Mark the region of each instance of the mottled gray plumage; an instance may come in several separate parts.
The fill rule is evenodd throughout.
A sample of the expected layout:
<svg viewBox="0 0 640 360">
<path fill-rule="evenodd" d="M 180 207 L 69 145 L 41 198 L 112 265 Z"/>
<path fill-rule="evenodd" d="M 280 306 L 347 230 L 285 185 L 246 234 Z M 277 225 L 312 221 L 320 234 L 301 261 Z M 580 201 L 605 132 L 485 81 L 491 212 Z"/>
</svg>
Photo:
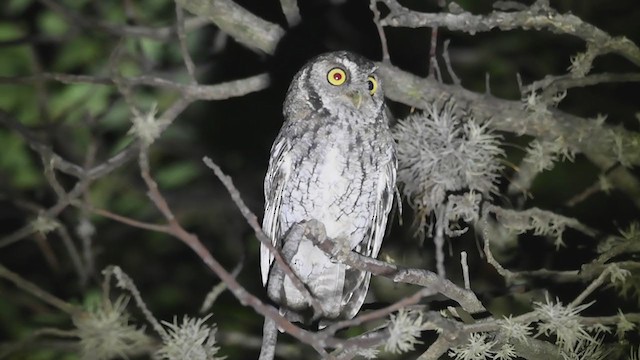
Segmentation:
<svg viewBox="0 0 640 360">
<path fill-rule="evenodd" d="M 393 141 L 389 131 L 380 81 L 375 73 L 375 65 L 363 57 L 347 52 L 335 52 L 318 56 L 305 65 L 295 76 L 288 91 L 284 105 L 284 124 L 272 147 L 269 165 L 265 180 L 265 213 L 263 228 L 277 247 L 282 247 L 281 243 L 291 226 L 301 221 L 315 219 L 323 223 L 330 238 L 341 239 L 348 243 L 343 245 L 368 256 L 377 257 L 379 252 L 394 194 L 396 175 L 396 161 Z M 361 307 L 369 287 L 370 273 L 366 273 L 332 261 L 309 240 L 302 240 L 289 265 L 323 306 L 323 317 L 327 319 L 352 318 Z M 293 285 L 289 278 L 285 278 L 278 301 L 285 314 L 303 311 L 309 307 L 309 303 Z M 263 284 L 267 284 L 273 265 L 273 257 L 263 245 L 261 251 L 261 270 Z M 344 71 L 344 83 L 337 85 L 330 83 L 329 72 L 336 68 Z M 377 91 L 370 93 L 377 81 Z"/>
</svg>

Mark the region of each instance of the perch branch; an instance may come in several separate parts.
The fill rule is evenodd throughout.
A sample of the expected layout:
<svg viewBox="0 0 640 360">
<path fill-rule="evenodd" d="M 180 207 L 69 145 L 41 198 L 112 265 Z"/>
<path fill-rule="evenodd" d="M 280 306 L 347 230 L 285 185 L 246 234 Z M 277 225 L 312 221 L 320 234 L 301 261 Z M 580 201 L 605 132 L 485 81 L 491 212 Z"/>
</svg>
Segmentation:
<svg viewBox="0 0 640 360">
<path fill-rule="evenodd" d="M 450 281 L 442 278 L 436 274 L 427 270 L 411 268 L 405 268 L 369 257 L 365 256 L 353 251 L 345 252 L 339 247 L 334 240 L 327 237 L 322 224 L 314 220 L 308 222 L 307 230 L 314 234 L 309 238 L 313 239 L 315 244 L 332 258 L 357 269 L 370 272 L 375 275 L 387 277 L 395 282 L 407 283 L 421 286 L 443 295 L 457 302 L 467 311 L 471 313 L 481 312 L 486 310 L 473 292 L 459 287 Z"/>
<path fill-rule="evenodd" d="M 190 233 L 183 228 L 175 217 L 166 200 L 159 191 L 157 184 L 150 174 L 148 159 L 145 147 L 140 152 L 139 160 L 140 172 L 148 190 L 148 196 L 167 221 L 171 235 L 180 240 L 192 249 L 209 268 L 226 284 L 231 292 L 243 305 L 252 307 L 258 313 L 273 320 L 279 328 L 301 341 L 311 345 L 318 349 L 326 347 L 339 346 L 344 340 L 320 335 L 300 328 L 294 325 L 285 318 L 273 307 L 265 304 L 254 295 L 248 292 L 213 256 L 196 235 Z"/>
</svg>

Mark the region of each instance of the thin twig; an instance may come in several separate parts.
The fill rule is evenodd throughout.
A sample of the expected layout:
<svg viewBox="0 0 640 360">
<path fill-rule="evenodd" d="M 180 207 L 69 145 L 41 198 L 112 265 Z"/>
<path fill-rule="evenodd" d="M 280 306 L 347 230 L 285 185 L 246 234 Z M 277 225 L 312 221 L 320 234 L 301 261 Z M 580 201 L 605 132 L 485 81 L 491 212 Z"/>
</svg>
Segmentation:
<svg viewBox="0 0 640 360">
<path fill-rule="evenodd" d="M 57 227 L 56 231 L 60 237 L 68 253 L 74 268 L 76 270 L 79 280 L 80 284 L 86 283 L 87 278 L 87 274 L 82 270 L 85 268 L 83 264 L 81 259 L 80 254 L 69 232 L 65 226 L 62 224 Z"/>
<path fill-rule="evenodd" d="M 322 331 L 334 335 L 338 330 L 350 327 L 357 326 L 368 322 L 386 317 L 393 312 L 397 311 L 408 306 L 417 304 L 423 297 L 432 295 L 432 291 L 429 289 L 422 289 L 409 296 L 407 296 L 392 304 L 383 308 L 368 312 L 349 320 L 345 320 L 337 322 L 329 326 Z"/>
<path fill-rule="evenodd" d="M 593 184 L 581 192 L 575 195 L 571 198 L 565 202 L 565 206 L 572 207 L 585 200 L 594 194 L 600 191 L 606 192 L 610 189 L 606 188 L 610 181 L 609 176 L 616 168 L 620 167 L 620 163 L 616 163 L 611 167 L 603 172 Z"/>
<path fill-rule="evenodd" d="M 454 84 L 454 85 L 461 86 L 461 81 L 455 73 L 452 66 L 449 54 L 449 49 L 450 39 L 448 39 L 444 41 L 443 52 L 443 56 L 445 63 L 446 68 Z"/>
<path fill-rule="evenodd" d="M 433 237 L 436 252 L 435 256 L 436 260 L 436 266 L 438 275 L 442 278 L 446 278 L 446 272 L 444 264 L 445 255 L 443 250 L 444 246 L 444 229 L 448 224 L 448 220 L 445 213 L 446 210 L 444 206 L 438 207 L 435 211 L 436 225 L 434 239 Z"/>
<path fill-rule="evenodd" d="M 23 278 L 19 275 L 9 270 L 0 263 L 0 277 L 6 279 L 11 282 L 19 288 L 62 311 L 68 314 L 72 315 L 82 310 L 81 309 L 71 304 L 66 302 L 55 296 L 49 293 L 33 283 Z"/>
<path fill-rule="evenodd" d="M 76 177 L 84 181 L 82 187 L 88 186 L 88 181 L 103 177 L 133 159 L 139 151 L 140 141 L 134 141 L 116 154 L 96 165 L 92 167 L 88 170 L 64 159 L 60 156 L 52 152 L 51 148 L 40 141 L 25 127 L 7 113 L 0 110 L 0 123 L 16 131 L 26 140 L 30 147 L 40 153 L 43 158 L 49 158 L 48 164 L 65 173 Z M 194 100 L 184 97 L 178 99 L 162 113 L 158 120 L 163 126 L 162 131 L 172 123 L 175 119 Z M 74 199 L 80 195 L 80 188 L 76 188 L 70 192 L 67 199 L 60 202 L 65 204 L 63 208 L 67 205 L 70 200 Z M 8 244 L 25 236 L 24 233 L 31 234 L 23 228 Z M 4 246 L 4 241 L 0 239 L 0 248 Z"/>
<path fill-rule="evenodd" d="M 118 37 L 135 38 L 148 38 L 159 41 L 174 41 L 177 30 L 175 26 L 159 27 L 158 28 L 109 23 L 92 17 L 84 13 L 79 14 L 53 0 L 38 0 L 42 3 L 56 13 L 60 15 L 65 19 L 67 24 L 93 30 L 97 29 Z M 185 25 L 186 31 L 192 31 L 210 24 L 210 20 L 203 17 L 193 17 L 186 20 Z"/>
<path fill-rule="evenodd" d="M 53 328 L 41 328 L 32 331 L 24 338 L 15 343 L 0 346 L 0 359 L 6 359 L 10 355 L 26 347 L 34 342 L 37 338 L 45 336 L 53 336 L 61 338 L 77 338 L 79 335 L 78 331 L 74 330 L 64 330 Z"/>
<path fill-rule="evenodd" d="M 435 26 L 431 28 L 429 58 L 428 77 L 434 76 L 435 71 L 438 66 L 438 63 L 436 55 L 437 53 L 437 44 L 438 28 L 439 27 Z M 437 77 L 442 81 L 441 75 Z"/>
<path fill-rule="evenodd" d="M 570 13 L 564 14 L 557 13 L 546 4 L 539 2 L 524 10 L 507 12 L 501 11 L 494 11 L 485 15 L 477 15 L 464 11 L 457 13 L 428 13 L 413 11 L 399 5 L 397 0 L 382 0 L 391 8 L 391 13 L 380 22 L 385 26 L 402 27 L 443 27 L 453 31 L 462 31 L 472 34 L 489 31 L 496 28 L 504 31 L 518 29 L 545 29 L 555 33 L 571 35 L 582 39 L 592 47 L 594 52 L 601 53 L 614 52 L 623 56 L 640 67 L 640 49 L 631 41 L 625 37 L 612 37 L 604 31 L 584 21 L 577 16 Z"/>
<path fill-rule="evenodd" d="M 212 288 L 206 296 L 201 307 L 199 311 L 202 315 L 210 310 L 217 299 L 227 288 L 226 283 L 221 282 Z M 237 277 L 242 270 L 244 266 L 244 256 L 238 263 L 231 273 L 232 276 Z"/>
<path fill-rule="evenodd" d="M 114 220 L 133 227 L 167 234 L 171 234 L 169 226 L 143 222 L 124 216 L 116 214 L 107 210 L 93 207 L 78 203 L 74 203 L 74 206 L 80 207 L 87 210 L 92 213 Z"/>
<path fill-rule="evenodd" d="M 390 63 L 390 56 L 386 36 L 384 32 L 384 29 L 380 22 L 380 12 L 377 6 L 377 0 L 370 0 L 370 4 L 369 7 L 373 14 L 373 21 L 376 27 L 379 36 L 382 52 L 382 63 Z"/>
<path fill-rule="evenodd" d="M 181 54 L 190 79 L 190 84 L 197 84 L 195 73 L 195 66 L 189 52 L 187 41 L 187 35 L 185 31 L 185 27 L 184 12 L 181 6 L 176 3 L 175 7 L 176 15 L 176 23 L 178 39 L 179 41 Z"/>
<path fill-rule="evenodd" d="M 269 76 L 266 74 L 259 74 L 243 79 L 230 81 L 213 85 L 182 84 L 158 77 L 148 75 L 144 75 L 135 77 L 121 77 L 117 79 L 122 85 L 131 86 L 149 86 L 173 90 L 192 100 L 222 100 L 241 96 L 267 88 L 269 84 Z M 78 84 L 115 85 L 115 80 L 112 76 L 105 77 L 86 75 L 79 75 L 59 73 L 43 73 L 38 75 L 13 77 L 0 76 L 0 84 L 7 83 L 11 84 L 22 83 L 30 83 L 38 81 L 41 79 L 61 82 L 65 84 Z"/>
<path fill-rule="evenodd" d="M 610 272 L 608 268 L 605 268 L 599 276 L 589 284 L 589 286 L 582 291 L 570 304 L 570 306 L 575 307 L 579 305 L 593 292 L 604 283 L 607 276 L 609 276 Z"/>
<path fill-rule="evenodd" d="M 549 75 L 540 80 L 534 82 L 528 85 L 523 87 L 525 93 L 542 90 L 551 95 L 571 88 L 591 86 L 605 83 L 620 82 L 640 82 L 640 73 L 600 73 L 598 74 L 592 74 L 581 77 L 576 77 L 572 75 L 553 76 Z"/>
<path fill-rule="evenodd" d="M 465 289 L 470 290 L 469 268 L 467 261 L 467 254 L 464 250 L 461 253 L 461 264 L 463 273 L 463 277 L 465 286 Z"/>
<path fill-rule="evenodd" d="M 493 256 L 490 248 L 489 219 L 489 211 L 485 208 L 483 211 L 483 215 L 478 223 L 484 243 L 483 250 L 486 259 L 489 264 L 492 265 L 497 272 L 508 281 L 513 278 L 513 274 L 508 270 L 503 267 Z"/>
<path fill-rule="evenodd" d="M 491 95 L 491 87 L 490 74 L 491 73 L 487 72 L 485 74 L 485 94 L 487 95 Z"/>
<path fill-rule="evenodd" d="M 148 308 L 143 300 L 139 291 L 130 277 L 118 266 L 110 266 L 103 270 L 103 275 L 105 275 L 105 281 L 108 281 L 112 276 L 116 278 L 117 282 L 117 286 L 128 291 L 133 297 L 137 306 L 154 329 L 164 340 L 168 335 L 166 331 L 160 324 L 153 314 Z M 106 296 L 109 296 L 107 292 Z"/>
<path fill-rule="evenodd" d="M 56 218 L 68 206 L 70 201 L 80 196 L 89 185 L 89 181 L 79 181 L 69 193 L 67 194 L 66 199 L 59 199 L 55 205 L 49 208 L 40 215 L 49 218 Z M 12 233 L 0 239 L 0 248 L 10 245 L 23 239 L 31 235 L 37 231 L 34 227 L 32 223 L 29 223 Z"/>
<path fill-rule="evenodd" d="M 233 294 L 243 305 L 252 307 L 255 311 L 264 316 L 273 319 L 279 328 L 296 338 L 315 347 L 331 346 L 335 346 L 343 342 L 339 339 L 322 337 L 300 328 L 294 325 L 285 318 L 279 314 L 278 310 L 261 302 L 257 297 L 250 293 L 241 285 L 237 281 L 234 276 L 224 269 L 224 267 L 217 261 L 202 243 L 197 236 L 186 231 L 174 217 L 166 201 L 158 189 L 157 183 L 154 181 L 149 172 L 149 167 L 145 148 L 142 149 L 139 159 L 141 175 L 147 186 L 149 197 L 156 207 L 165 217 L 169 224 L 171 234 L 189 246 L 200 258 L 222 281 L 226 283 L 229 289 Z"/>
<path fill-rule="evenodd" d="M 256 217 L 246 205 L 242 199 L 239 192 L 235 187 L 231 178 L 222 172 L 219 166 L 213 162 L 210 158 L 206 157 L 202 160 L 214 173 L 223 184 L 231 196 L 234 202 L 246 220 L 252 228 L 259 241 L 269 249 L 270 253 L 274 255 L 274 259 L 279 267 L 283 270 L 285 274 L 291 281 L 296 289 L 309 301 L 313 308 L 316 315 L 322 314 L 322 306 L 316 298 L 312 295 L 292 269 L 288 263 L 284 260 L 279 250 L 275 248 L 271 239 L 265 234 Z"/>
<path fill-rule="evenodd" d="M 83 207 L 80 211 L 78 222 L 75 231 L 77 235 L 82 241 L 82 253 L 85 267 L 84 271 L 88 280 L 91 275 L 95 275 L 95 261 L 93 247 L 93 237 L 96 231 L 94 224 L 91 221 L 88 211 L 83 208 L 91 203 L 90 191 L 86 188 L 81 199 Z M 85 172 L 92 167 L 95 161 L 98 147 L 98 142 L 94 139 L 88 147 L 85 157 L 83 166 Z"/>
</svg>

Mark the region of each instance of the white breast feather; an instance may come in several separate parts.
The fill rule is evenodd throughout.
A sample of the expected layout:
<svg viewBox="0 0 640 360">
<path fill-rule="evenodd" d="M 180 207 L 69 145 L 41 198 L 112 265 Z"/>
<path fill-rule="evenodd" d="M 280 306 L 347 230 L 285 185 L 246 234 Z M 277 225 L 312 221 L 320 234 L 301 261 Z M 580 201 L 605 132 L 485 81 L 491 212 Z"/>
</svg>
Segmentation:
<svg viewBox="0 0 640 360">
<path fill-rule="evenodd" d="M 325 160 L 319 171 L 318 178 L 321 184 L 320 193 L 324 198 L 324 202 L 326 206 L 319 207 L 317 214 L 312 214 L 318 220 L 325 225 L 327 237 L 336 238 L 342 235 L 350 229 L 351 225 L 346 218 L 338 206 L 328 206 L 348 191 L 350 181 L 343 176 L 342 172 L 345 166 L 345 159 L 339 149 L 335 148 L 330 148 L 326 154 Z"/>
</svg>

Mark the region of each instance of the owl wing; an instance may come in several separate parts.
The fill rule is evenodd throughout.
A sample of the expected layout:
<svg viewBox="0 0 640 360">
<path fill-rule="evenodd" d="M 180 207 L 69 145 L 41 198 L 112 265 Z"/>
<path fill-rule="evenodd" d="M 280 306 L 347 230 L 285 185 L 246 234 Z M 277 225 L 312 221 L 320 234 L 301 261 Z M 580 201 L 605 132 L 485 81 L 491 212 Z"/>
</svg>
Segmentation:
<svg viewBox="0 0 640 360">
<path fill-rule="evenodd" d="M 385 234 L 386 225 L 393 202 L 394 196 L 396 192 L 396 182 L 397 160 L 394 148 L 392 146 L 389 151 L 390 161 L 384 165 L 384 170 L 378 185 L 378 201 L 375 209 L 372 233 L 372 239 L 365 255 L 373 257 L 377 257 L 380 250 L 383 238 Z"/>
<path fill-rule="evenodd" d="M 283 136 L 278 136 L 272 147 L 268 170 L 265 176 L 264 186 L 265 204 L 265 210 L 263 222 L 263 230 L 270 239 L 275 247 L 278 240 L 282 236 L 281 231 L 279 218 L 280 206 L 282 202 L 282 193 L 291 171 L 291 161 L 289 156 L 289 152 L 291 148 L 288 140 Z M 265 245 L 261 243 L 260 258 L 261 274 L 263 285 L 266 285 L 269 275 L 270 267 L 274 259 L 273 255 Z"/>
<path fill-rule="evenodd" d="M 387 153 L 389 161 L 384 164 L 377 184 L 375 208 L 372 217 L 372 224 L 369 230 L 369 235 L 354 249 L 364 255 L 376 258 L 380 250 L 386 227 L 387 222 L 396 190 L 396 183 L 397 161 L 394 147 L 390 146 Z M 360 309 L 364 301 L 368 291 L 371 273 L 349 268 L 346 272 L 346 275 L 342 303 L 344 307 L 343 312 L 343 317 L 347 319 L 353 318 Z"/>
</svg>

